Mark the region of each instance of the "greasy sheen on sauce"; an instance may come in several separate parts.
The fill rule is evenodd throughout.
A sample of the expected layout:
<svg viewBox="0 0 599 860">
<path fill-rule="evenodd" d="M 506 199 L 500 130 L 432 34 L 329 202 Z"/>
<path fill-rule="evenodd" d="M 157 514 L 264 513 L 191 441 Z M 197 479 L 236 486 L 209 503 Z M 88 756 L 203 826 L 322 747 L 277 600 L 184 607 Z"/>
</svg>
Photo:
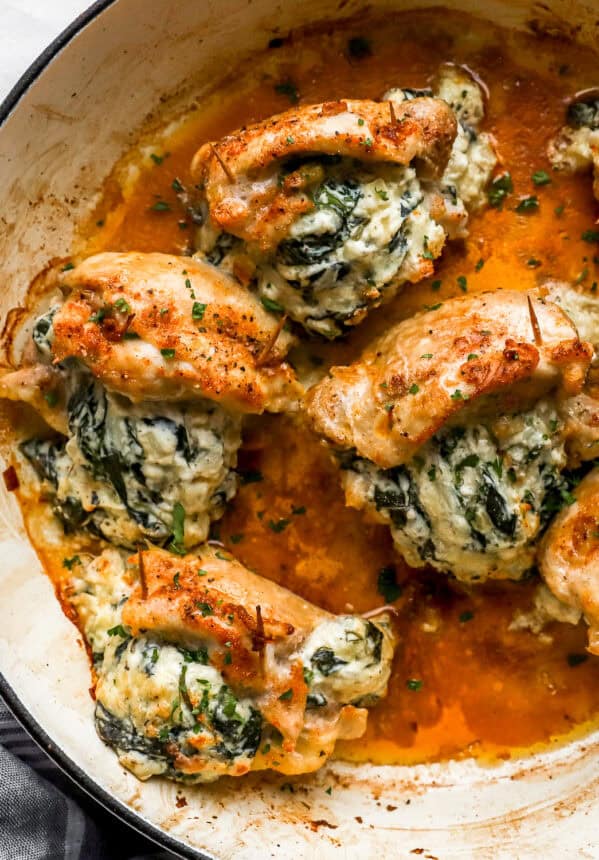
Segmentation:
<svg viewBox="0 0 599 860">
<path fill-rule="evenodd" d="M 580 282 L 590 290 L 599 278 L 598 247 L 580 238 L 598 217 L 588 177 L 566 177 L 553 173 L 545 153 L 547 143 L 564 122 L 566 97 L 597 82 L 597 56 L 556 39 L 512 34 L 451 11 L 404 13 L 381 22 L 362 20 L 333 28 L 322 27 L 279 41 L 220 86 L 167 134 L 157 124 L 112 173 L 95 214 L 83 231 L 74 259 L 102 250 L 188 252 L 193 228 L 173 190 L 173 180 L 189 183 L 189 163 L 198 146 L 240 126 L 288 108 L 296 93 L 302 104 L 344 98 L 379 98 L 391 86 L 424 87 L 443 61 L 465 63 L 481 77 L 490 91 L 485 128 L 494 134 L 502 167 L 510 171 L 515 188 L 501 210 L 489 208 L 471 218 L 469 240 L 448 244 L 431 280 L 410 286 L 390 305 L 376 312 L 341 344 L 307 343 L 306 352 L 316 368 L 351 361 L 367 341 L 391 323 L 454 294 L 505 287 L 527 289 L 548 277 Z M 333 612 L 364 612 L 386 603 L 376 586 L 380 570 L 392 566 L 402 591 L 395 602 L 399 643 L 388 697 L 371 710 L 366 738 L 339 744 L 338 756 L 355 760 L 407 764 L 469 755 L 500 759 L 569 737 L 589 726 L 599 714 L 599 659 L 585 655 L 585 626 L 551 625 L 545 637 L 508 630 L 515 609 L 530 609 L 535 582 L 495 583 L 468 589 L 432 571 L 412 571 L 394 554 L 387 529 L 368 523 L 363 514 L 345 507 L 336 468 L 325 445 L 293 418 L 267 416 L 250 421 L 239 464 L 246 478 L 218 529 L 221 540 L 244 564 Z M 537 195 L 539 208 L 523 215 L 514 212 L 520 198 Z M 536 187 L 531 174 L 544 170 L 552 182 Z M 360 50 L 349 51 L 349 40 L 360 35 Z"/>
</svg>

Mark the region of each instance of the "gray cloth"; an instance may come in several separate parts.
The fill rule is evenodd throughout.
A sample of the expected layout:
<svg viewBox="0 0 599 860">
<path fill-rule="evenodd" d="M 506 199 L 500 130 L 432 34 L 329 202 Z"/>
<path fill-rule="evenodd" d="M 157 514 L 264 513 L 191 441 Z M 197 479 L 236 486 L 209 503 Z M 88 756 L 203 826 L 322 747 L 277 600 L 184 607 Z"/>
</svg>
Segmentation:
<svg viewBox="0 0 599 860">
<path fill-rule="evenodd" d="M 164 852 L 112 816 L 73 784 L 34 742 L 15 720 L 0 697 L 0 860 L 175 860 L 175 855 Z"/>
</svg>

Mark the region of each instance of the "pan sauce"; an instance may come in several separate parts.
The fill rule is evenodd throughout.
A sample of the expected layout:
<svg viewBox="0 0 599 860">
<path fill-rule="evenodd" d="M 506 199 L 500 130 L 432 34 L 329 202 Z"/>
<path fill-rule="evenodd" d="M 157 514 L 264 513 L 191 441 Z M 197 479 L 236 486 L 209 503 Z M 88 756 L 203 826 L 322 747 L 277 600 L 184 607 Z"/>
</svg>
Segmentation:
<svg viewBox="0 0 599 860">
<path fill-rule="evenodd" d="M 428 304 L 460 292 L 459 280 L 470 291 L 506 286 L 527 289 L 549 276 L 591 285 L 599 276 L 595 246 L 580 238 L 597 217 L 589 178 L 553 175 L 545 153 L 547 141 L 563 125 L 565 97 L 596 82 L 596 56 L 556 40 L 517 36 L 444 9 L 441 17 L 432 12 L 406 14 L 380 24 L 361 22 L 331 32 L 322 27 L 277 44 L 251 62 L 251 72 L 231 78 L 168 134 L 156 119 L 140 150 L 135 148 L 114 171 L 92 220 L 84 230 L 77 257 L 103 250 L 135 250 L 185 253 L 193 230 L 173 189 L 173 180 L 189 183 L 189 162 L 198 146 L 248 122 L 286 109 L 297 93 L 304 104 L 344 97 L 378 98 L 391 86 L 424 87 L 443 60 L 465 63 L 483 79 L 490 91 L 485 128 L 495 135 L 503 167 L 511 172 L 514 189 L 501 210 L 490 208 L 471 218 L 469 240 L 448 245 L 432 280 L 408 287 L 391 305 L 375 313 L 341 344 L 307 343 L 308 360 L 317 368 L 350 361 L 366 342 L 385 327 Z M 415 763 L 453 756 L 504 757 L 579 731 L 599 714 L 599 660 L 585 655 L 585 628 L 554 624 L 547 630 L 553 640 L 507 629 L 516 609 L 529 609 L 535 582 L 490 584 L 467 590 L 432 572 L 413 572 L 395 555 L 386 529 L 366 523 L 361 513 L 345 507 L 335 467 L 321 442 L 291 419 L 276 416 L 256 419 L 246 434 L 239 467 L 249 480 L 243 485 L 220 526 L 220 537 L 242 562 L 333 612 L 366 611 L 386 602 L 376 588 L 380 570 L 393 565 L 403 591 L 397 602 L 400 641 L 388 697 L 371 711 L 366 739 L 339 744 L 338 755 L 360 761 Z M 521 215 L 514 212 L 519 198 L 537 195 L 539 211 Z M 550 173 L 552 183 L 536 187 L 530 176 L 541 169 Z"/>
</svg>

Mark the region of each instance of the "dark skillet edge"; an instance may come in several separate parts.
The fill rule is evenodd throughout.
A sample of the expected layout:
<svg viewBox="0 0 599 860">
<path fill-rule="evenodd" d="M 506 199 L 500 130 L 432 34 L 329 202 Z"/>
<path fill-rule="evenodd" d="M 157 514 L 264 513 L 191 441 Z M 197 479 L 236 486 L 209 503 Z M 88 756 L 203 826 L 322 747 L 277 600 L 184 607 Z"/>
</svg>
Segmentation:
<svg viewBox="0 0 599 860">
<path fill-rule="evenodd" d="M 76 763 L 62 748 L 57 745 L 23 704 L 14 690 L 1 672 L 0 675 L 0 694 L 15 717 L 35 742 L 72 781 L 105 809 L 127 824 L 142 835 L 178 856 L 192 860 L 215 860 L 214 856 L 200 852 L 176 839 L 134 811 L 101 786 L 83 770 Z"/>
<path fill-rule="evenodd" d="M 0 671 L 0 694 L 18 721 L 37 744 L 72 781 L 107 810 L 136 831 L 176 855 L 193 860 L 213 860 L 212 856 L 198 851 L 176 839 L 132 810 L 102 787 L 84 771 L 51 738 L 20 700 L 17 693 Z M 0 126 L 4 124 L 25 94 L 47 67 L 73 39 L 80 32 L 117 0 L 97 0 L 67 26 L 33 62 L 18 80 L 0 105 Z"/>
<path fill-rule="evenodd" d="M 30 65 L 18 80 L 5 98 L 0 104 L 0 126 L 4 123 L 18 103 L 32 85 L 50 63 L 70 41 L 92 21 L 110 6 L 114 4 L 117 0 L 97 0 L 76 18 L 56 37 Z"/>
</svg>

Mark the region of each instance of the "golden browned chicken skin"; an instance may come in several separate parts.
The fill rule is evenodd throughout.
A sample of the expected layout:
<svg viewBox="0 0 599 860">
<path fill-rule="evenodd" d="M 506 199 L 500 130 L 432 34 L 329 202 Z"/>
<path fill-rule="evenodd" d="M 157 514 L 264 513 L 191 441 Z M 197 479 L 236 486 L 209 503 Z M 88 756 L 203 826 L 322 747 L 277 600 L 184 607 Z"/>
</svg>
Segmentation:
<svg viewBox="0 0 599 860">
<path fill-rule="evenodd" d="M 212 399 L 233 410 L 250 413 L 294 409 L 301 389 L 284 357 L 293 338 L 282 329 L 277 319 L 265 311 L 259 300 L 215 268 L 193 259 L 155 253 L 104 253 L 92 257 L 60 276 L 63 284 L 72 292 L 54 317 L 52 351 L 55 362 L 77 357 L 109 389 L 134 400 L 192 400 L 196 397 Z"/>
<path fill-rule="evenodd" d="M 214 143 L 204 144 L 197 153 L 192 164 L 193 179 L 203 187 L 212 221 L 221 229 L 257 246 L 262 253 L 272 250 L 283 238 L 292 222 L 300 215 L 310 211 L 314 205 L 308 194 L 302 193 L 301 172 L 293 172 L 281 185 L 277 180 L 277 162 L 299 156 L 322 155 L 353 157 L 364 163 L 385 162 L 398 165 L 408 165 L 415 159 L 423 162 L 431 175 L 440 175 L 446 165 L 457 130 L 456 119 L 449 106 L 439 99 L 421 98 L 400 105 L 366 100 L 345 100 L 295 108 L 242 129 Z"/>
<path fill-rule="evenodd" d="M 589 652 L 599 655 L 599 469 L 595 468 L 583 480 L 574 492 L 575 500 L 558 514 L 546 533 L 539 548 L 538 560 L 540 573 L 552 593 L 563 604 L 583 614 L 589 626 Z"/>
<path fill-rule="evenodd" d="M 493 396 L 493 410 L 498 414 L 520 408 L 554 389 L 565 396 L 579 393 L 593 354 L 591 345 L 580 340 L 572 322 L 560 308 L 534 294 L 500 290 L 490 293 L 453 298 L 436 308 L 419 314 L 392 327 L 368 347 L 358 361 L 347 367 L 332 367 L 329 376 L 311 390 L 306 397 L 307 412 L 314 429 L 337 446 L 353 450 L 384 469 L 405 463 L 437 431 L 466 407 L 471 413 Z"/>
</svg>

